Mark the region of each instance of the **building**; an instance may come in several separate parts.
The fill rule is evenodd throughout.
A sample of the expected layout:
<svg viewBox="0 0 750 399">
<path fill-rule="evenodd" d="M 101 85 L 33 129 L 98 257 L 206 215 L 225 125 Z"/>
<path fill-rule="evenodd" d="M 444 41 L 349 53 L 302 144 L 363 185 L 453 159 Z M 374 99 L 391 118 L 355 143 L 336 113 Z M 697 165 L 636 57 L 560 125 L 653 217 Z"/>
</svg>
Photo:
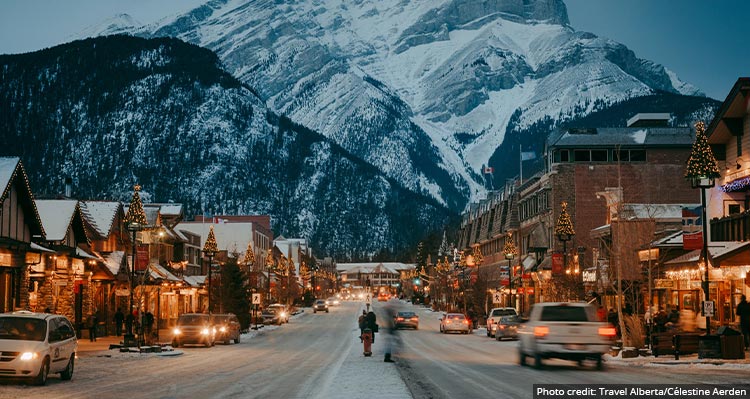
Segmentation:
<svg viewBox="0 0 750 399">
<path fill-rule="evenodd" d="M 28 178 L 19 157 L 0 157 L 0 206 L 0 312 L 7 312 L 19 309 L 28 309 L 30 305 L 29 300 L 29 266 L 40 264 L 44 255 L 52 252 L 32 242 L 34 238 L 41 238 L 45 236 L 45 232 L 35 204 L 33 195 L 28 182 Z"/>
</svg>

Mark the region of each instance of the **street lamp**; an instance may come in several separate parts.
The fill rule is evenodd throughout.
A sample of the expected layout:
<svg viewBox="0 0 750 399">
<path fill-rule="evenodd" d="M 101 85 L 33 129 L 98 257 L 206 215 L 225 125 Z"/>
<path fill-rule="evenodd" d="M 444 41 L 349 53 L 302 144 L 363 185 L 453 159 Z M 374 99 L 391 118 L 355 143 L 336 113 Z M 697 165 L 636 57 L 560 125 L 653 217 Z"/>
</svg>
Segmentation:
<svg viewBox="0 0 750 399">
<path fill-rule="evenodd" d="M 271 274 L 274 269 L 275 261 L 273 255 L 273 249 L 269 247 L 267 254 L 265 262 L 267 273 L 267 300 L 269 305 L 271 302 Z"/>
<path fill-rule="evenodd" d="M 217 254 L 218 250 L 218 246 L 215 237 L 212 224 L 207 238 L 204 244 L 203 251 L 204 256 L 208 257 L 208 266 L 207 283 L 206 283 L 208 295 L 207 305 L 208 309 L 208 314 L 211 315 L 211 305 L 212 283 L 211 279 L 212 273 L 212 261 L 213 257 Z"/>
<path fill-rule="evenodd" d="M 715 184 L 715 178 L 720 176 L 719 170 L 716 160 L 708 143 L 705 133 L 705 125 L 701 120 L 695 124 L 696 136 L 687 165 L 685 177 L 690 180 L 692 188 L 700 188 L 701 192 L 702 222 L 702 238 L 703 240 L 701 254 L 704 264 L 704 272 L 705 272 L 703 284 L 704 298 L 704 303 L 709 303 L 709 279 L 707 221 L 706 208 L 707 204 L 706 195 L 706 189 L 713 187 Z M 710 314 L 705 312 L 705 304 L 704 306 L 704 312 L 706 315 L 706 335 L 710 335 Z"/>
<path fill-rule="evenodd" d="M 513 241 L 512 235 L 513 234 L 509 232 L 506 239 L 503 252 L 505 257 L 508 261 L 509 279 L 509 295 L 511 307 L 516 308 L 513 292 L 513 286 L 514 272 L 512 264 L 512 260 L 518 253 L 517 249 Z"/>
<path fill-rule="evenodd" d="M 567 269 L 568 265 L 567 260 L 567 241 L 570 241 L 575 234 L 572 222 L 570 216 L 567 211 L 567 202 L 565 201 L 561 202 L 562 209 L 557 221 L 555 228 L 555 234 L 559 241 L 563 242 L 563 267 Z"/>
<path fill-rule="evenodd" d="M 136 253 L 136 238 L 137 232 L 142 230 L 147 226 L 147 222 L 140 196 L 138 193 L 141 189 L 140 185 L 136 184 L 134 190 L 128 210 L 124 220 L 128 230 L 132 233 L 132 260 L 131 265 L 129 290 L 130 314 L 132 318 L 134 307 L 134 303 L 133 294 L 135 286 L 135 266 L 137 254 Z M 128 334 L 133 336 L 133 323 L 129 323 L 129 329 Z"/>
</svg>

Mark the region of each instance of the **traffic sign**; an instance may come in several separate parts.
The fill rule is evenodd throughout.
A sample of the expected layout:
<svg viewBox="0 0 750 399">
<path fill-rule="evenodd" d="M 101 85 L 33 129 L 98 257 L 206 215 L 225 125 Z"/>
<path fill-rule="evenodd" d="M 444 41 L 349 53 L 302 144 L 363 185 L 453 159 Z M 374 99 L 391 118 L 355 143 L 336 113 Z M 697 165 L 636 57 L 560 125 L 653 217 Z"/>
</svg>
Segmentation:
<svg viewBox="0 0 750 399">
<path fill-rule="evenodd" d="M 502 303 L 502 296 L 500 292 L 497 292 L 493 293 L 493 303 Z"/>
<path fill-rule="evenodd" d="M 704 301 L 703 304 L 703 312 L 705 317 L 714 317 L 714 309 L 715 309 L 714 305 L 714 301 Z"/>
<path fill-rule="evenodd" d="M 252 304 L 260 304 L 261 302 L 261 294 L 259 293 L 253 293 L 252 296 Z"/>
</svg>

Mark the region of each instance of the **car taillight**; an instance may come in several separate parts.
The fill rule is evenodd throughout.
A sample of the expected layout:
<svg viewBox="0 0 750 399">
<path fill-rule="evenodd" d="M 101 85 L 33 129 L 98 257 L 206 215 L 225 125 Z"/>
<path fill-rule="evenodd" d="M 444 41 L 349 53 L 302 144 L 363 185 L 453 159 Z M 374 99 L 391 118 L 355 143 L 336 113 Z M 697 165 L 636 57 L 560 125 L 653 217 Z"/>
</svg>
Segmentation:
<svg viewBox="0 0 750 399">
<path fill-rule="evenodd" d="M 414 317 L 410 320 L 417 321 L 418 321 L 418 318 L 416 317 Z"/>
<path fill-rule="evenodd" d="M 546 337 L 549 333 L 549 328 L 545 326 L 538 326 L 534 328 L 534 336 L 538 338 L 542 338 Z"/>
<path fill-rule="evenodd" d="M 398 317 L 397 320 L 398 321 L 403 321 L 404 319 L 402 317 Z"/>
<path fill-rule="evenodd" d="M 469 321 L 467 320 L 463 320 L 463 323 L 468 325 L 469 323 Z"/>
<path fill-rule="evenodd" d="M 602 327 L 598 329 L 598 331 L 599 335 L 607 337 L 615 337 L 616 335 L 616 329 L 613 327 Z"/>
</svg>

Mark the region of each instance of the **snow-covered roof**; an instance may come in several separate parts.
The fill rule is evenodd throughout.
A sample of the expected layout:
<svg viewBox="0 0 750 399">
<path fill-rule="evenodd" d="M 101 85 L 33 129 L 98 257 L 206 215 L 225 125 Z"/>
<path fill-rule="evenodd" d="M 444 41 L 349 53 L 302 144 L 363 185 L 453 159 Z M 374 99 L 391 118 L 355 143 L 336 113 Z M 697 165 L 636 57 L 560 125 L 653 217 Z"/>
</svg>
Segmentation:
<svg viewBox="0 0 750 399">
<path fill-rule="evenodd" d="M 584 129 L 568 129 L 557 135 L 557 139 L 550 138 L 550 147 L 558 148 L 569 147 L 598 147 L 629 146 L 644 147 L 668 145 L 673 146 L 691 146 L 695 138 L 691 128 L 664 128 L 642 127 L 635 127 L 631 128 L 606 128 Z"/>
<path fill-rule="evenodd" d="M 8 186 L 17 166 L 20 161 L 20 157 L 0 157 L 0 189 L 3 189 L 0 193 L 4 193 Z"/>
<path fill-rule="evenodd" d="M 718 258 L 722 257 L 744 247 L 750 246 L 750 241 L 743 242 L 712 242 L 708 249 L 709 255 L 709 259 Z M 697 249 L 663 263 L 667 266 L 678 264 L 691 263 L 697 263 L 703 250 Z"/>
<path fill-rule="evenodd" d="M 214 233 L 219 250 L 236 251 L 242 254 L 252 240 L 252 223 L 233 223 L 215 224 L 196 222 L 181 222 L 175 226 L 175 230 L 184 230 L 200 236 L 200 245 L 202 249 L 209 232 L 210 226 L 214 226 Z"/>
<path fill-rule="evenodd" d="M 643 204 L 627 203 L 622 205 L 622 209 L 619 214 L 619 218 L 624 219 L 654 219 L 658 221 L 662 221 L 666 219 L 670 219 L 678 221 L 682 219 L 682 212 L 683 208 L 693 208 L 699 206 L 699 204 Z"/>
<path fill-rule="evenodd" d="M 76 247 L 75 252 L 76 257 L 82 258 L 85 259 L 100 260 L 100 258 L 89 253 L 78 247 Z"/>
<path fill-rule="evenodd" d="M 60 241 L 64 239 L 73 218 L 78 201 L 76 200 L 34 200 L 48 241 Z"/>
<path fill-rule="evenodd" d="M 191 287 L 199 287 L 203 285 L 205 283 L 206 277 L 205 275 L 200 275 L 198 276 L 187 276 L 183 277 L 183 281 L 184 281 Z"/>
<path fill-rule="evenodd" d="M 149 270 L 151 279 L 154 279 L 172 281 L 183 281 L 177 277 L 173 274 L 160 265 L 156 264 L 150 264 Z"/>
<path fill-rule="evenodd" d="M 30 245 L 31 249 L 31 252 L 41 252 L 56 253 L 56 251 L 52 250 L 32 242 Z"/>
<path fill-rule="evenodd" d="M 178 216 L 182 214 L 183 205 L 174 203 L 172 204 L 161 204 L 160 208 L 160 212 L 162 215 L 173 216 Z"/>
<path fill-rule="evenodd" d="M 123 259 L 125 255 L 124 251 L 115 251 L 110 253 L 101 255 L 104 259 L 104 264 L 111 274 L 116 276 L 118 274 L 123 263 Z"/>
<path fill-rule="evenodd" d="M 79 206 L 83 215 L 100 236 L 107 238 L 112 228 L 112 224 L 116 218 L 118 209 L 122 205 L 118 202 L 98 201 L 82 201 Z"/>
<path fill-rule="evenodd" d="M 354 273 L 361 273 L 366 274 L 379 273 L 400 274 L 400 271 L 414 269 L 416 266 L 412 264 L 406 264 L 398 262 L 371 262 L 369 263 L 340 263 L 336 264 L 338 273 L 345 273 L 349 274 Z"/>
</svg>

